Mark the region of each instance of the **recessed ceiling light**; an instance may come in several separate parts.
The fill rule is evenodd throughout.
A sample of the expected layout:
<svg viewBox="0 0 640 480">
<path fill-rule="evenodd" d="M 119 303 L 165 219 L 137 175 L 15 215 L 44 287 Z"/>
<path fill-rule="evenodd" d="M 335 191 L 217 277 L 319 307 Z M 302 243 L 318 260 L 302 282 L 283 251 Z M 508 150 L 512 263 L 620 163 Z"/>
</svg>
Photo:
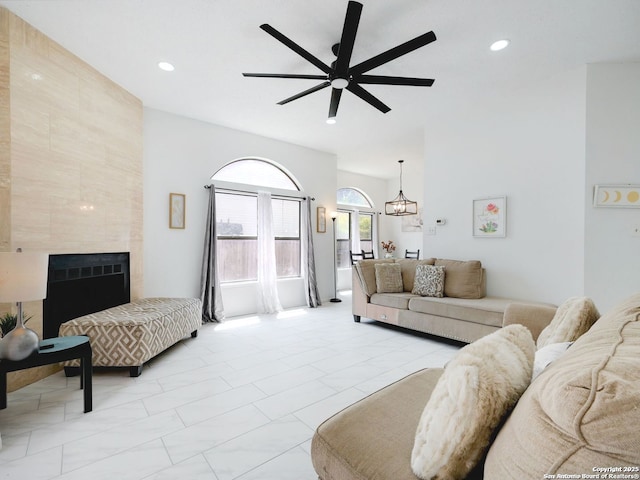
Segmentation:
<svg viewBox="0 0 640 480">
<path fill-rule="evenodd" d="M 171 63 L 163 61 L 159 61 L 161 62 L 158 62 L 158 67 L 162 70 L 170 72 L 175 70 L 175 67 Z"/>
<path fill-rule="evenodd" d="M 503 39 L 495 42 L 489 48 L 493 51 L 497 51 L 501 50 L 505 48 L 509 45 L 510 41 L 507 39 Z"/>
</svg>

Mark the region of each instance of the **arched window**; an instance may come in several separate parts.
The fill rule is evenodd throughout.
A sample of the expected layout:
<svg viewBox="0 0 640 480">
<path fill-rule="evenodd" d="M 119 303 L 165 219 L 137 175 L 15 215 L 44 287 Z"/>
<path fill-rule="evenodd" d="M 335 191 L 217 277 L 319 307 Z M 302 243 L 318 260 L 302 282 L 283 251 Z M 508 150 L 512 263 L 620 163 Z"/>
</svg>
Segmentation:
<svg viewBox="0 0 640 480">
<path fill-rule="evenodd" d="M 340 205 L 359 207 L 371 208 L 373 207 L 372 203 L 366 195 L 361 191 L 357 189 L 353 188 L 342 188 L 337 190 L 337 203 Z"/>
<path fill-rule="evenodd" d="M 363 251 L 368 252 L 374 251 L 377 237 L 377 219 L 373 203 L 367 194 L 358 189 L 349 187 L 337 189 L 337 196 L 338 214 L 336 218 L 336 235 L 337 263 L 339 268 L 347 268 L 351 266 L 351 260 L 350 251 L 357 252 Z"/>
<path fill-rule="evenodd" d="M 220 169 L 212 176 L 213 180 L 245 184 L 278 189 L 299 191 L 300 189 L 297 184 L 287 172 L 282 167 L 278 166 L 273 163 L 266 160 L 255 158 L 248 158 L 235 160 L 227 164 Z"/>
<path fill-rule="evenodd" d="M 294 277 L 300 276 L 301 235 L 300 218 L 301 198 L 299 185 L 284 168 L 270 161 L 254 158 L 233 160 L 218 170 L 211 178 L 216 187 L 216 220 L 218 247 L 218 265 L 221 282 L 253 281 L 257 279 L 258 211 L 258 190 L 270 191 L 273 222 L 272 227 L 275 240 L 277 278 Z"/>
</svg>

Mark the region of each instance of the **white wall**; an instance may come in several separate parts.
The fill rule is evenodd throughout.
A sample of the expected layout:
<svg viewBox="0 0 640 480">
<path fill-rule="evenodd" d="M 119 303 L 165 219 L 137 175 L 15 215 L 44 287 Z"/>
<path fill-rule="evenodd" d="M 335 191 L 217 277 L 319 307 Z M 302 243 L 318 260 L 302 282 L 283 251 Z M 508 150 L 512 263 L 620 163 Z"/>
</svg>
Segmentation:
<svg viewBox="0 0 640 480">
<path fill-rule="evenodd" d="M 626 64 L 595 64 L 587 66 L 587 122 L 585 206 L 586 210 L 585 248 L 585 294 L 593 298 L 600 311 L 604 312 L 619 301 L 632 294 L 640 291 L 640 237 L 632 235 L 632 229 L 640 226 L 640 209 L 593 208 L 592 204 L 594 184 L 640 184 L 640 63 Z"/>
<path fill-rule="evenodd" d="M 234 159 L 253 156 L 270 159 L 282 165 L 296 177 L 306 193 L 316 199 L 312 206 L 312 221 L 315 229 L 315 206 L 326 206 L 328 211 L 335 208 L 336 176 L 336 156 L 294 145 L 146 108 L 144 114 L 144 296 L 177 296 L 198 297 L 208 193 L 202 186 L 210 184 L 210 178 L 221 166 Z M 332 243 L 330 235 L 314 233 L 317 275 L 321 299 L 333 297 Z M 226 315 L 230 316 L 255 312 L 255 284 L 222 288 Z M 170 192 L 186 194 L 186 230 L 173 230 L 168 228 L 168 201 Z M 305 305 L 302 281 L 289 281 L 278 283 L 281 302 L 284 308 Z"/>
<path fill-rule="evenodd" d="M 544 82 L 530 85 L 522 84 L 518 91 L 472 99 L 448 107 L 425 129 L 424 219 L 426 228 L 440 217 L 447 218 L 447 225 L 437 228 L 437 235 L 423 237 L 424 256 L 461 259 L 480 259 L 487 270 L 488 294 L 515 298 L 560 303 L 569 296 L 583 294 L 584 263 L 585 102 L 586 88 L 586 68 L 579 68 Z M 490 195 L 506 195 L 508 199 L 507 237 L 493 239 L 472 237 L 472 200 Z"/>
</svg>

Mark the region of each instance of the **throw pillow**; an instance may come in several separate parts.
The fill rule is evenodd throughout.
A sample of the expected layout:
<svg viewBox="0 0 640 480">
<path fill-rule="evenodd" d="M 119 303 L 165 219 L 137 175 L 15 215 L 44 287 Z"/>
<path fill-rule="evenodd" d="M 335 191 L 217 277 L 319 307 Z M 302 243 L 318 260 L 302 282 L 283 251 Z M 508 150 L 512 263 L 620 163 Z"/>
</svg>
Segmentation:
<svg viewBox="0 0 640 480">
<path fill-rule="evenodd" d="M 550 364 L 562 355 L 574 342 L 563 342 L 561 343 L 556 343 L 547 345 L 537 350 L 535 356 L 533 370 L 532 381 Z"/>
<path fill-rule="evenodd" d="M 421 265 L 416 265 L 414 284 L 412 291 L 413 294 L 432 297 L 443 297 L 444 293 L 445 271 L 445 266 Z"/>
<path fill-rule="evenodd" d="M 482 458 L 488 448 L 494 430 L 500 423 L 505 414 L 510 410 L 530 383 L 535 346 L 530 330 L 521 325 L 513 323 L 462 348 L 448 365 L 432 392 L 418 424 L 411 460 L 412 471 L 421 479 L 443 478 L 452 479 L 464 479 Z"/>
<path fill-rule="evenodd" d="M 592 300 L 586 297 L 571 297 L 558 307 L 554 316 L 550 323 L 541 332 L 537 340 L 537 347 L 540 348 L 553 343 L 570 342 L 577 340 L 583 334 L 599 319 L 600 315 Z"/>
<path fill-rule="evenodd" d="M 445 296 L 450 297 L 476 299 L 484 297 L 483 284 L 483 274 L 481 262 L 476 260 L 467 261 L 463 261 L 444 259 L 436 259 L 435 265 L 440 266 L 444 266 L 446 270 L 446 274 L 444 292 Z"/>
<path fill-rule="evenodd" d="M 379 293 L 398 293 L 403 292 L 403 284 L 400 264 L 390 263 L 386 264 L 375 264 L 376 291 Z"/>
</svg>

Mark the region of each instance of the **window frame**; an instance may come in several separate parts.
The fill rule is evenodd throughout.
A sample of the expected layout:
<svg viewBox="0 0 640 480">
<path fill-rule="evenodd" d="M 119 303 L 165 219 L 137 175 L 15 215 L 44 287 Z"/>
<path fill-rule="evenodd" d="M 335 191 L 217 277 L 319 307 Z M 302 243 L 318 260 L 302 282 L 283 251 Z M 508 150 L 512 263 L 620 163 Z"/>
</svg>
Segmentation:
<svg viewBox="0 0 640 480">
<path fill-rule="evenodd" d="M 257 198 L 259 191 L 267 191 L 271 193 L 272 200 L 296 201 L 297 205 L 297 223 L 298 236 L 274 236 L 275 242 L 289 241 L 297 242 L 297 255 L 299 259 L 296 274 L 278 276 L 278 280 L 284 279 L 301 278 L 303 274 L 302 261 L 303 233 L 302 202 L 306 197 L 294 176 L 287 169 L 272 161 L 256 157 L 247 157 L 233 160 L 220 167 L 211 177 L 211 183 L 215 186 L 216 194 L 242 195 Z M 215 176 L 225 168 L 234 163 L 243 161 L 260 161 L 279 171 L 283 175 L 291 181 L 291 189 L 274 187 L 216 179 Z M 258 235 L 246 235 L 242 236 L 232 235 L 216 235 L 216 239 L 224 241 L 258 241 Z M 221 284 L 228 284 L 248 282 L 256 282 L 258 278 L 245 278 L 243 279 L 221 280 Z M 254 215 L 257 221 L 257 207 Z"/>
</svg>

